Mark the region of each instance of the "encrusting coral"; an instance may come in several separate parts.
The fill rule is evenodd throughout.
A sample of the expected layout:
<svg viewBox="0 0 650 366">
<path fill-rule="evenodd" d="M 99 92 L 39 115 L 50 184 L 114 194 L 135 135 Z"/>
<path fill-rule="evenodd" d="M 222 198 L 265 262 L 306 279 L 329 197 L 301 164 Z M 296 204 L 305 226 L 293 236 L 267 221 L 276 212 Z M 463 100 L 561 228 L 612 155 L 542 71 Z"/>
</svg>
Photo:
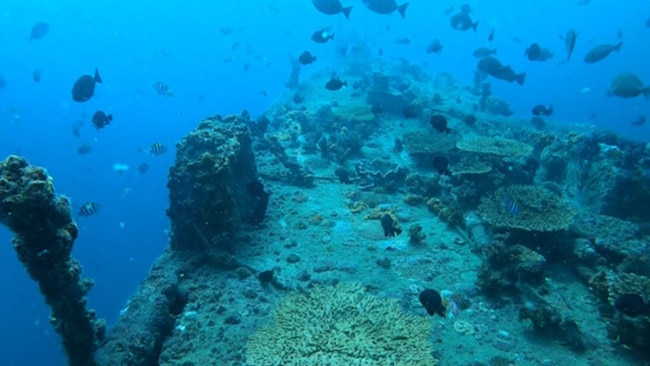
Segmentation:
<svg viewBox="0 0 650 366">
<path fill-rule="evenodd" d="M 430 338 L 431 324 L 427 318 L 407 315 L 402 310 L 397 300 L 381 298 L 366 294 L 362 285 L 354 283 L 344 283 L 336 286 L 314 287 L 308 295 L 298 292 L 291 293 L 282 300 L 274 313 L 272 323 L 258 330 L 250 339 L 247 346 L 247 360 L 250 365 L 281 365 L 285 366 L 304 365 L 374 365 L 429 366 L 439 363 L 433 356 L 433 346 Z"/>
<path fill-rule="evenodd" d="M 500 187 L 494 194 L 484 198 L 478 208 L 478 215 L 490 224 L 498 227 L 513 228 L 534 231 L 555 231 L 565 229 L 571 224 L 576 213 L 568 203 L 563 200 L 561 196 L 541 186 L 525 185 L 514 185 L 506 187 Z"/>
</svg>

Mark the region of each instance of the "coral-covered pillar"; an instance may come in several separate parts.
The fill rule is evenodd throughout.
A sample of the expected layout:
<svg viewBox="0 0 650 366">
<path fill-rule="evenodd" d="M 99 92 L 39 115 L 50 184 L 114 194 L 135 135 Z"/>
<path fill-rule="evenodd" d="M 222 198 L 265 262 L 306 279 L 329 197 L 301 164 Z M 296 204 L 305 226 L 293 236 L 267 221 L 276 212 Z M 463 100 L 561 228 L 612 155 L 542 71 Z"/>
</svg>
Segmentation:
<svg viewBox="0 0 650 366">
<path fill-rule="evenodd" d="M 25 267 L 32 279 L 36 281 L 47 303 L 52 309 L 50 320 L 56 331 L 61 335 L 70 365 L 95 365 L 93 354 L 99 341 L 103 340 L 105 328 L 103 320 L 95 320 L 94 311 L 87 309 L 85 295 L 92 285 L 90 280 L 81 278 L 81 265 L 69 256 L 78 233 L 77 227 L 72 219 L 69 201 L 64 197 L 55 195 L 52 180 L 42 168 L 30 166 L 25 159 L 15 156 L 10 156 L 0 164 L 0 223 L 10 228 L 15 234 L 13 244 L 19 259 Z"/>
</svg>

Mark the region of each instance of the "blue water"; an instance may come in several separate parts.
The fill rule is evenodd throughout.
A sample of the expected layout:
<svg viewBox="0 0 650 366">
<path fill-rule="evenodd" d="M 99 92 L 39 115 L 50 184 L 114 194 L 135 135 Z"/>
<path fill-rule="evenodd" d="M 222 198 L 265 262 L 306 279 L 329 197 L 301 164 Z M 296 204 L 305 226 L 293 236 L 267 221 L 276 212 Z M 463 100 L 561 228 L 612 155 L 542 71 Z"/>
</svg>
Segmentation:
<svg viewBox="0 0 650 366">
<path fill-rule="evenodd" d="M 593 0 L 588 6 L 577 6 L 577 0 L 543 2 L 500 0 L 470 2 L 474 10 L 472 17 L 480 22 L 477 33 L 453 31 L 443 10 L 448 6 L 460 7 L 461 1 L 412 0 L 405 20 L 396 15 L 382 16 L 367 11 L 360 0 L 343 0 L 344 5 L 354 5 L 349 22 L 342 15 L 328 16 L 318 13 L 308 1 L 145 1 L 32 1 L 4 0 L 0 6 L 0 73 L 8 83 L 0 93 L 0 158 L 15 153 L 25 156 L 32 164 L 45 166 L 54 178 L 57 191 L 71 197 L 75 210 L 88 200 L 102 204 L 96 216 L 76 219 L 82 231 L 72 254 L 84 264 L 84 275 L 95 279 L 96 285 L 89 295 L 90 305 L 112 324 L 153 261 L 166 246 L 167 169 L 173 162 L 173 145 L 205 115 L 238 113 L 246 107 L 256 117 L 283 93 L 289 73 L 289 57 L 309 49 L 319 60 L 303 70 L 303 80 L 320 69 L 337 67 L 337 45 L 361 40 L 377 53 L 381 47 L 386 59 L 405 58 L 433 73 L 446 70 L 468 85 L 472 82 L 476 61 L 471 55 L 476 46 L 496 47 L 500 61 L 528 74 L 525 86 L 493 80 L 493 92 L 509 101 L 516 114 L 528 118 L 534 104 L 554 104 L 553 120 L 591 123 L 643 141 L 650 141 L 650 126 L 632 127 L 629 123 L 641 114 L 650 114 L 650 103 L 641 97 L 629 101 L 605 96 L 610 81 L 619 71 L 630 71 L 650 85 L 650 28 L 643 27 L 650 14 L 650 1 Z M 48 312 L 38 291 L 16 259 L 7 229 L 1 228 L 0 237 L 0 287 L 4 294 L 0 306 L 0 365 L 65 365 L 58 338 L 48 323 Z M 81 74 L 91 74 L 97 66 L 104 81 L 87 103 L 73 103 L 70 92 L 73 83 Z M 597 64 L 589 65 L 582 62 L 585 53 L 598 43 L 616 43 L 618 30 L 623 33 L 623 49 Z M 522 53 L 534 41 L 556 52 L 555 59 L 545 63 L 530 63 Z M 573 27 L 580 33 L 571 62 L 559 65 L 565 54 L 563 41 L 558 37 Z M 114 115 L 113 123 L 100 132 L 91 127 L 90 118 L 98 108 Z M 316 29 L 331 25 L 337 41 L 320 46 L 309 38 Z M 27 42 L 32 25 L 41 20 L 50 23 L 49 32 L 44 38 Z M 156 158 L 142 151 L 157 141 L 171 147 L 169 153 Z M 439 38 L 445 48 L 438 56 L 423 52 L 433 38 Z M 174 90 L 173 98 L 157 95 L 152 85 L 160 80 Z M 81 142 L 93 146 L 92 154 L 79 156 L 76 152 Z M 113 168 L 115 163 L 128 164 L 132 169 L 119 175 Z M 410 37 L 411 46 L 395 45 L 396 37 Z M 81 138 L 72 135 L 72 126 L 82 120 Z M 35 83 L 31 76 L 34 69 L 42 70 L 42 82 Z M 146 174 L 139 174 L 136 167 L 145 161 L 151 168 Z M 496 29 L 494 42 L 486 42 L 491 28 Z M 232 35 L 221 34 L 221 27 L 231 27 Z M 512 37 L 520 37 L 522 44 L 515 43 Z"/>
</svg>

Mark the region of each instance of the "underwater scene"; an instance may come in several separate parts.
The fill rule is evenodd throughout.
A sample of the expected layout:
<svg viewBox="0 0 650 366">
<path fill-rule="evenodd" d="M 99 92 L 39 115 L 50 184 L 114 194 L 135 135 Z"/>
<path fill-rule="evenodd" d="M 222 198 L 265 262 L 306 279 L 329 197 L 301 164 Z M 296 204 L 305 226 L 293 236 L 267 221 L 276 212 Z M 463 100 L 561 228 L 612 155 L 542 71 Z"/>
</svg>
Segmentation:
<svg viewBox="0 0 650 366">
<path fill-rule="evenodd" d="M 7 0 L 0 5 L 0 272 L 0 366 L 46 365 L 408 366 L 605 366 L 650 365 L 650 121 L 650 2 L 601 0 L 531 1 L 335 0 L 149 1 Z"/>
</svg>

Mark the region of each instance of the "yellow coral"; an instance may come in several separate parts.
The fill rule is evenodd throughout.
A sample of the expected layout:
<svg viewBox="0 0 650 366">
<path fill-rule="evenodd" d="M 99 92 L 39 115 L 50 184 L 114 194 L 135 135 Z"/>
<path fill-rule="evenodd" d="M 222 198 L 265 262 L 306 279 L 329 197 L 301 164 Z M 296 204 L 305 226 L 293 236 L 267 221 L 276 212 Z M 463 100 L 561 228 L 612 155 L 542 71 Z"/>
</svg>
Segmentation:
<svg viewBox="0 0 650 366">
<path fill-rule="evenodd" d="M 280 303 L 273 316 L 273 322 L 257 331 L 250 339 L 247 345 L 247 360 L 250 365 L 268 366 L 281 365 L 285 366 L 312 365 L 361 365 L 426 366 L 435 365 L 439 362 L 432 357 L 433 349 L 430 338 L 431 324 L 427 318 L 411 316 L 404 313 L 395 299 L 384 299 L 371 295 L 367 295 L 361 285 L 353 283 L 324 287 L 315 287 L 308 295 L 297 292 L 287 295 Z"/>
<path fill-rule="evenodd" d="M 456 147 L 461 150 L 471 152 L 489 154 L 510 157 L 520 157 L 527 156 L 532 152 L 533 148 L 529 145 L 519 142 L 515 140 L 498 137 L 475 136 L 475 137 L 464 138 L 457 143 Z"/>
</svg>

